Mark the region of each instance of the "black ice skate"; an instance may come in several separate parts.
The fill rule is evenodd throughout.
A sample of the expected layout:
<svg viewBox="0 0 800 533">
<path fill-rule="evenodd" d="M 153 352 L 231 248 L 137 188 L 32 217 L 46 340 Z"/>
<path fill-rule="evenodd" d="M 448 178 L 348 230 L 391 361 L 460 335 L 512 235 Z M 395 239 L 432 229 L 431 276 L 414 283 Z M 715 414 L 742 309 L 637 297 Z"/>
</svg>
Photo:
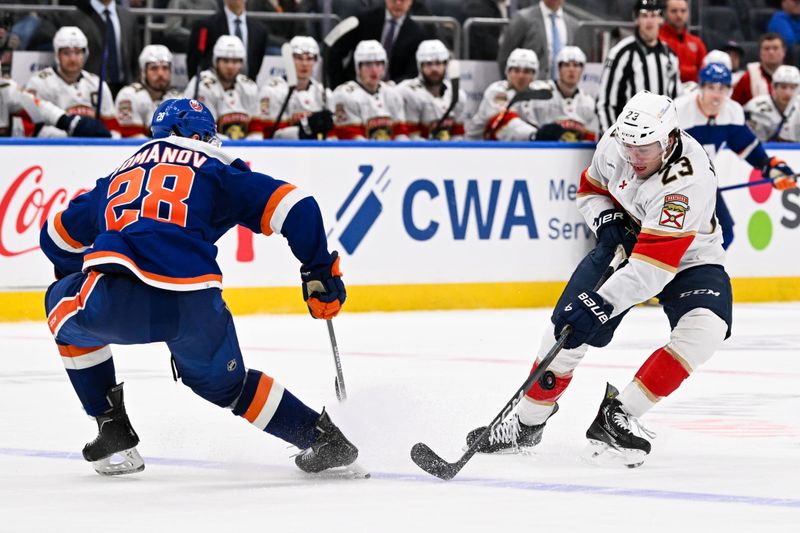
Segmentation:
<svg viewBox="0 0 800 533">
<path fill-rule="evenodd" d="M 123 383 L 110 388 L 107 394 L 107 398 L 111 406 L 104 414 L 96 417 L 99 432 L 97 437 L 91 442 L 86 444 L 83 449 L 83 457 L 91 463 L 99 475 L 117 475 L 133 473 L 142 471 L 145 467 L 144 462 L 135 447 L 139 442 L 138 436 L 132 427 L 125 410 L 123 398 Z"/>
<path fill-rule="evenodd" d="M 331 420 L 324 408 L 322 413 L 316 423 L 316 427 L 320 434 L 310 447 L 300 452 L 295 458 L 296 465 L 302 470 L 309 473 L 318 473 L 335 467 L 351 467 L 347 469 L 353 474 L 360 477 L 369 477 L 369 474 L 362 470 L 355 462 L 358 456 L 358 449 L 345 437 L 341 431 Z"/>
<path fill-rule="evenodd" d="M 518 415 L 514 414 L 493 428 L 488 438 L 479 445 L 477 452 L 490 454 L 497 453 L 517 453 L 524 452 L 540 443 L 546 422 L 536 425 L 526 425 L 520 422 Z M 483 426 L 473 430 L 467 435 L 467 448 L 471 446 L 480 436 L 487 427 Z M 558 404 L 556 403 L 548 419 L 558 411 Z"/>
<path fill-rule="evenodd" d="M 630 468 L 634 468 L 640 466 L 651 449 L 651 445 L 649 441 L 633 433 L 633 428 L 652 438 L 656 435 L 640 426 L 637 419 L 625 411 L 617 397 L 619 392 L 613 385 L 607 384 L 606 394 L 602 402 L 597 416 L 586 432 L 589 445 L 585 459 L 598 464 L 622 464 Z"/>
</svg>

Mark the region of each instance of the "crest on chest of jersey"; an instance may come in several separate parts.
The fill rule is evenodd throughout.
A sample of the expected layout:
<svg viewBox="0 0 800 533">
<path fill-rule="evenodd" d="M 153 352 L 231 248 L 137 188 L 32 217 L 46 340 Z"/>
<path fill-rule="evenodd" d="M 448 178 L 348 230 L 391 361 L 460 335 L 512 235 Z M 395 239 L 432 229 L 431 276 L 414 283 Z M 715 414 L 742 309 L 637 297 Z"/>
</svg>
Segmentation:
<svg viewBox="0 0 800 533">
<path fill-rule="evenodd" d="M 659 221 L 659 225 L 666 227 L 677 229 L 683 229 L 685 216 L 686 213 L 689 209 L 689 199 L 685 195 L 677 194 L 671 194 L 665 196 L 661 212 L 661 216 Z"/>
</svg>

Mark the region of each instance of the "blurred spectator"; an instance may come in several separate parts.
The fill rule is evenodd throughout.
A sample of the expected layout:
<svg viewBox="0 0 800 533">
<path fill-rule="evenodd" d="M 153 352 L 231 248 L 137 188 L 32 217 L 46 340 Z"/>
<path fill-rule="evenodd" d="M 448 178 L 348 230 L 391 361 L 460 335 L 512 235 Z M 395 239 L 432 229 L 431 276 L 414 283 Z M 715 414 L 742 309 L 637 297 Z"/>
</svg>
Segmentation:
<svg viewBox="0 0 800 533">
<path fill-rule="evenodd" d="M 176 98 L 182 98 L 182 93 L 173 87 L 171 81 L 173 55 L 165 45 L 152 44 L 144 47 L 139 56 L 140 82 L 136 82 L 121 89 L 116 98 L 116 111 L 122 137 L 131 137 L 144 138 L 150 136 L 150 127 L 153 114 L 158 106 L 165 100 Z"/>
<path fill-rule="evenodd" d="M 299 21 L 266 21 L 270 31 L 268 46 L 278 50 L 283 43 L 290 41 L 295 35 L 308 35 L 313 31 L 310 23 Z M 287 13 L 303 13 L 312 11 L 315 6 L 314 0 L 249 0 L 248 10 L 252 12 Z"/>
<path fill-rule="evenodd" d="M 744 71 L 741 66 L 742 60 L 744 57 L 744 49 L 735 41 L 731 40 L 726 42 L 721 48 L 721 50 L 729 55 L 731 63 L 729 70 L 731 70 L 732 76 L 732 81 L 734 86 L 739 82 L 744 73 Z"/>
<path fill-rule="evenodd" d="M 246 0 L 224 0 L 223 8 L 210 18 L 201 19 L 193 23 L 188 47 L 187 68 L 190 75 L 196 74 L 199 69 L 206 69 L 212 66 L 212 48 L 220 36 L 227 35 L 237 36 L 244 45 L 246 52 L 246 59 L 243 72 L 253 80 L 257 78 L 267 46 L 268 34 L 266 27 L 258 21 L 247 17 Z"/>
<path fill-rule="evenodd" d="M 484 92 L 482 100 L 476 113 L 468 123 L 466 132 L 469 139 L 478 139 L 508 141 L 534 141 L 538 128 L 530 99 L 549 96 L 549 90 L 545 82 L 535 80 L 539 64 L 538 57 L 534 51 L 526 49 L 515 49 L 509 55 L 506 62 L 505 79 L 492 83 Z"/>
<path fill-rule="evenodd" d="M 743 106 L 754 97 L 771 93 L 771 75 L 783 63 L 786 52 L 785 45 L 782 38 L 779 34 L 770 32 L 762 35 L 759 39 L 759 62 L 748 63 L 744 73 L 734 88 L 732 98 Z"/>
<path fill-rule="evenodd" d="M 541 0 L 538 4 L 518 11 L 510 21 L 508 26 L 501 39 L 497 59 L 501 72 L 505 72 L 505 63 L 512 50 L 520 48 L 533 50 L 540 59 L 540 68 L 537 75 L 539 79 L 548 79 L 557 77 L 557 69 L 554 65 L 554 61 L 562 47 L 573 44 L 578 27 L 578 20 L 562 10 L 563 0 Z"/>
<path fill-rule="evenodd" d="M 415 77 L 417 73 L 415 53 L 420 43 L 429 37 L 429 32 L 410 18 L 409 13 L 413 0 L 385 0 L 385 6 L 368 10 L 358 15 L 359 26 L 341 38 L 330 50 L 330 73 L 331 85 L 335 87 L 355 77 L 355 63 L 352 54 L 359 42 L 371 40 L 376 40 L 381 43 L 388 57 L 388 64 L 385 69 L 385 79 L 397 82 Z"/>
<path fill-rule="evenodd" d="M 416 52 L 417 67 L 420 73 L 418 77 L 402 81 L 398 87 L 403 97 L 409 135 L 410 139 L 453 140 L 462 140 L 464 135 L 465 106 L 468 97 L 463 89 L 459 89 L 458 95 L 454 94 L 452 82 L 447 79 L 447 69 L 450 58 L 450 52 L 441 40 L 426 40 L 421 43 Z"/>
<path fill-rule="evenodd" d="M 196 98 L 205 104 L 216 120 L 218 132 L 230 139 L 237 140 L 245 138 L 254 124 L 253 118 L 258 115 L 258 88 L 254 81 L 243 74 L 243 70 L 246 53 L 242 41 L 234 35 L 221 35 L 213 46 L 212 61 L 212 68 L 203 71 L 189 81 L 184 94 L 185 98 Z"/>
<path fill-rule="evenodd" d="M 381 44 L 375 40 L 368 40 L 358 43 L 353 53 L 353 60 L 357 74 L 357 81 L 349 81 L 337 87 L 332 96 L 332 105 L 334 109 L 334 129 L 329 138 L 357 140 L 408 140 L 405 118 L 403 97 L 395 86 L 384 82 L 387 54 Z"/>
<path fill-rule="evenodd" d="M 776 69 L 772 79 L 773 85 L 773 94 L 757 96 L 748 102 L 744 108 L 748 123 L 750 127 L 762 142 L 800 142 L 800 103 L 796 97 L 798 86 L 800 82 L 800 70 L 793 66 L 783 65 Z"/>
<path fill-rule="evenodd" d="M 669 47 L 658 38 L 659 29 L 663 21 L 661 14 L 662 7 L 659 0 L 637 0 L 633 7 L 633 15 L 636 26 L 634 35 L 624 38 L 610 50 L 604 65 L 598 97 L 597 107 L 601 134 L 614 124 L 627 101 L 638 91 L 645 90 L 670 97 L 674 99 L 682 89 L 679 78 L 678 58 Z"/>
<path fill-rule="evenodd" d="M 57 31 L 53 39 L 56 66 L 46 68 L 38 72 L 29 79 L 25 88 L 27 92 L 52 103 L 71 115 L 78 115 L 92 119 L 99 119 L 116 138 L 120 136 L 112 95 L 106 82 L 101 83 L 98 76 L 83 70 L 88 50 L 87 38 L 80 29 L 74 26 L 64 26 Z M 96 115 L 99 106 L 100 116 Z"/>
<path fill-rule="evenodd" d="M 85 69 L 94 74 L 100 74 L 104 45 L 108 44 L 105 68 L 105 80 L 115 95 L 124 85 L 134 82 L 137 69 L 137 59 L 141 46 L 135 18 L 127 8 L 117 6 L 113 0 L 75 0 L 77 11 L 60 13 L 57 18 L 60 26 L 77 26 L 88 38 L 88 52 Z"/>
<path fill-rule="evenodd" d="M 484 60 L 489 60 L 493 61 L 497 59 L 499 50 L 499 40 L 503 26 L 473 25 L 470 30 L 469 57 L 465 59 Z M 487 18 L 509 18 L 509 0 L 466 0 L 464 10 L 465 19 L 478 17 Z M 533 0 L 518 0 L 516 9 L 522 9 L 530 6 Z"/>
<path fill-rule="evenodd" d="M 767 31 L 779 34 L 783 39 L 784 43 L 790 51 L 795 44 L 800 44 L 800 0 L 782 0 L 781 5 L 781 11 L 778 11 L 773 15 L 768 24 Z"/>
<path fill-rule="evenodd" d="M 169 49 L 176 53 L 186 53 L 188 49 L 190 35 L 191 31 L 192 21 L 197 20 L 179 16 L 166 16 L 164 20 L 166 27 L 164 31 L 164 42 Z M 215 11 L 219 8 L 220 4 L 219 0 L 170 0 L 166 9 L 195 10 L 210 10 Z"/>
<path fill-rule="evenodd" d="M 31 12 L 5 12 L 0 8 L 0 49 L 23 50 L 29 49 L 32 44 L 36 45 L 43 40 L 49 41 L 56 29 L 50 23 L 44 24 L 50 28 L 49 35 L 41 35 L 44 21 L 35 10 L 37 5 L 51 4 L 51 0 L 0 0 L 0 6 L 4 4 L 23 4 L 31 6 Z"/>
<path fill-rule="evenodd" d="M 668 45 L 678 57 L 680 69 L 680 78 L 682 82 L 692 81 L 696 82 L 703 58 L 707 52 L 706 46 L 701 39 L 688 31 L 689 8 L 688 0 L 666 0 L 665 24 L 660 27 L 659 38 Z"/>
<path fill-rule="evenodd" d="M 260 112 L 252 121 L 249 130 L 248 138 L 305 139 L 315 139 L 324 140 L 333 126 L 332 115 L 325 106 L 330 99 L 330 90 L 313 78 L 312 73 L 320 57 L 319 44 L 310 36 L 295 36 L 290 42 L 297 81 L 296 89 L 290 93 L 290 87 L 285 77 L 271 77 L 259 91 Z"/>
</svg>

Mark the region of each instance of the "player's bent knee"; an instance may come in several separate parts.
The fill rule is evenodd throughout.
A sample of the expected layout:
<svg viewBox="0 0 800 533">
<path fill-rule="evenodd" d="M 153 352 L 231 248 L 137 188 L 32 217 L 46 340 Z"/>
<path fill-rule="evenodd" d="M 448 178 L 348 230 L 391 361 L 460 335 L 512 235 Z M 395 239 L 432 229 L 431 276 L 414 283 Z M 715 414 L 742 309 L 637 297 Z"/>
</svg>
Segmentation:
<svg viewBox="0 0 800 533">
<path fill-rule="evenodd" d="M 724 320 L 709 309 L 698 308 L 690 311 L 682 316 L 673 330 L 668 347 L 682 358 L 693 370 L 709 360 L 725 339 L 728 327 Z"/>
</svg>

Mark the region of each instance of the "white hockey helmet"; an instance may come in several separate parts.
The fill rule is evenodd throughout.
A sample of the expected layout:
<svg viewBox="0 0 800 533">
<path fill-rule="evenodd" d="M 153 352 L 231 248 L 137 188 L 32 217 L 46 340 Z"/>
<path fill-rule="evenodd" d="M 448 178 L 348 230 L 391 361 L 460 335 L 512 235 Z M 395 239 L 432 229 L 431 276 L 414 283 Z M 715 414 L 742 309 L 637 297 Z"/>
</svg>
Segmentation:
<svg viewBox="0 0 800 533">
<path fill-rule="evenodd" d="M 648 91 L 640 91 L 630 99 L 623 109 L 616 121 L 614 134 L 620 154 L 628 161 L 625 146 L 641 147 L 655 143 L 659 143 L 663 161 L 669 156 L 666 149 L 668 145 L 670 134 L 679 128 L 677 111 L 673 101 L 668 97 L 652 93 Z"/>
<path fill-rule="evenodd" d="M 151 44 L 144 47 L 138 58 L 140 71 L 143 76 L 148 63 L 156 63 L 161 64 L 165 63 L 171 65 L 173 61 L 173 56 L 170 50 L 166 46 L 158 44 Z"/>
<path fill-rule="evenodd" d="M 578 46 L 565 46 L 560 51 L 556 57 L 556 65 L 566 62 L 575 62 L 581 65 L 585 65 L 586 61 L 586 57 L 583 51 Z"/>
<path fill-rule="evenodd" d="M 376 40 L 365 40 L 358 43 L 353 54 L 356 70 L 358 69 L 360 64 L 367 62 L 387 62 L 387 55 L 385 50 L 381 44 Z"/>
<path fill-rule="evenodd" d="M 245 62 L 246 54 L 243 43 L 238 37 L 230 35 L 221 35 L 215 43 L 213 50 L 213 64 L 216 65 L 218 59 L 222 58 L 231 59 L 240 59 Z"/>
<path fill-rule="evenodd" d="M 295 36 L 290 41 L 290 45 L 292 50 L 292 54 L 297 55 L 302 55 L 306 54 L 315 56 L 319 58 L 320 52 L 318 43 L 312 37 L 306 36 Z"/>
<path fill-rule="evenodd" d="M 506 76 L 511 68 L 532 69 L 535 73 L 539 68 L 539 62 L 537 54 L 533 50 L 520 48 L 517 48 L 512 51 L 508 57 L 505 69 Z"/>
<path fill-rule="evenodd" d="M 422 64 L 428 62 L 447 62 L 450 58 L 450 52 L 442 41 L 437 39 L 432 39 L 428 40 L 425 40 L 420 43 L 416 51 L 416 59 L 418 71 L 421 71 Z"/>
<path fill-rule="evenodd" d="M 797 67 L 788 65 L 780 65 L 775 71 L 772 76 L 772 81 L 773 85 L 777 83 L 786 84 L 800 85 L 800 71 Z"/>
<path fill-rule="evenodd" d="M 87 58 L 89 53 L 87 36 L 76 26 L 62 26 L 55 34 L 53 38 L 53 48 L 56 53 L 63 48 L 82 48 Z"/>
<path fill-rule="evenodd" d="M 707 53 L 702 62 L 702 67 L 709 65 L 707 64 L 718 63 L 724 65 L 728 70 L 732 70 L 732 63 L 729 54 L 721 50 L 715 49 Z"/>
</svg>

